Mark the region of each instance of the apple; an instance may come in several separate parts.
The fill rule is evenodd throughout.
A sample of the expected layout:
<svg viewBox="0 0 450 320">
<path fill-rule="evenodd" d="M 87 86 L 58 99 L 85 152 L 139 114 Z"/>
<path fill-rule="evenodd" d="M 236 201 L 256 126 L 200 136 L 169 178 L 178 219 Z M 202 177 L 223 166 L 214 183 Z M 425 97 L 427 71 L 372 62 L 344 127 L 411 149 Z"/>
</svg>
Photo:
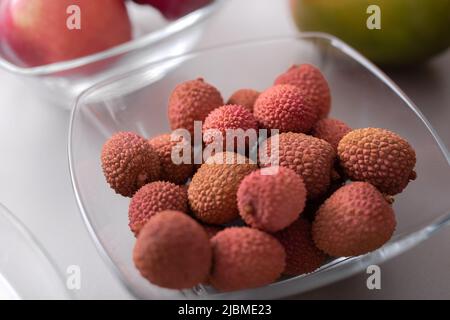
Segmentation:
<svg viewBox="0 0 450 320">
<path fill-rule="evenodd" d="M 145 4 L 150 5 L 157 9 L 166 19 L 173 20 L 181 17 L 206 5 L 210 3 L 213 0 L 132 0 L 135 2 L 141 4 Z"/>
<path fill-rule="evenodd" d="M 395 66 L 408 65 L 422 62 L 449 47 L 450 43 L 450 0 L 341 0 L 337 1 L 323 0 L 291 0 L 291 6 L 294 20 L 301 31 L 319 31 L 332 34 L 347 42 L 369 58 L 380 65 L 391 65 Z M 370 5 L 376 5 L 380 10 L 380 29 L 371 29 L 367 27 L 367 20 L 371 15 L 371 10 L 367 13 Z"/>
<path fill-rule="evenodd" d="M 78 58 L 99 52 L 130 40 L 132 35 L 132 28 L 124 0 L 2 0 L 0 4 L 0 42 L 2 46 L 2 51 L 6 52 L 10 60 L 31 67 L 49 64 Z"/>
</svg>

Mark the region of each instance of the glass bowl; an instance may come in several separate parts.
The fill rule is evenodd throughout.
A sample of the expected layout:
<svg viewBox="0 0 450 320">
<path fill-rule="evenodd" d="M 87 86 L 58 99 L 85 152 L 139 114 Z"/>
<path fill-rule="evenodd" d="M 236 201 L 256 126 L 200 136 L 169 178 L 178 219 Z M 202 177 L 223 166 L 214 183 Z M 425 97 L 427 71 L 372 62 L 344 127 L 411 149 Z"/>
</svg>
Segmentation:
<svg viewBox="0 0 450 320">
<path fill-rule="evenodd" d="M 168 56 L 181 54 L 191 50 L 200 38 L 204 27 L 204 22 L 220 7 L 224 0 L 213 0 L 210 4 L 174 21 L 165 20 L 157 11 L 149 6 L 138 5 L 130 1 L 126 1 L 133 28 L 133 40 L 123 44 L 101 52 L 69 61 L 65 61 L 47 65 L 34 67 L 26 67 L 18 65 L 8 60 L 0 47 L 0 67 L 10 72 L 21 76 L 30 88 L 49 101 L 67 108 L 71 107 L 75 98 L 84 90 L 96 83 L 111 76 L 131 70 L 139 66 Z M 0 2 L 11 0 L 0 0 Z"/>
<path fill-rule="evenodd" d="M 45 251 L 28 231 L 4 206 L 0 204 L 0 300 L 7 299 L 13 300 L 20 299 L 67 299 L 72 298 L 65 286 L 65 281 L 55 265 Z"/>
<path fill-rule="evenodd" d="M 68 150 L 72 183 L 80 210 L 91 235 L 104 258 L 128 289 L 138 298 L 278 298 L 307 291 L 354 274 L 370 264 L 378 264 L 408 249 L 427 238 L 450 220 L 450 183 L 449 154 L 430 125 L 417 108 L 388 77 L 353 49 L 334 37 L 318 33 L 306 33 L 298 36 L 270 39 L 223 46 L 191 53 L 153 63 L 107 80 L 94 86 L 82 94 L 77 100 L 72 113 Z M 266 287 L 229 293 L 217 293 L 209 287 L 199 287 L 192 290 L 177 291 L 162 289 L 152 285 L 141 277 L 132 262 L 132 250 L 135 240 L 128 227 L 127 214 L 129 199 L 116 195 L 107 184 L 101 170 L 100 155 L 103 143 L 114 133 L 121 130 L 134 131 L 146 137 L 169 131 L 167 116 L 167 102 L 171 90 L 180 82 L 201 76 L 220 89 L 225 99 L 236 89 L 248 87 L 261 90 L 271 85 L 276 76 L 293 64 L 310 63 L 320 68 L 328 80 L 333 96 L 332 116 L 343 120 L 355 128 L 372 126 L 390 129 L 407 138 L 417 152 L 417 167 L 418 179 L 410 184 L 404 192 L 397 196 L 394 204 L 398 225 L 394 236 L 384 247 L 372 253 L 358 257 L 337 259 L 310 274 L 281 280 Z"/>
</svg>

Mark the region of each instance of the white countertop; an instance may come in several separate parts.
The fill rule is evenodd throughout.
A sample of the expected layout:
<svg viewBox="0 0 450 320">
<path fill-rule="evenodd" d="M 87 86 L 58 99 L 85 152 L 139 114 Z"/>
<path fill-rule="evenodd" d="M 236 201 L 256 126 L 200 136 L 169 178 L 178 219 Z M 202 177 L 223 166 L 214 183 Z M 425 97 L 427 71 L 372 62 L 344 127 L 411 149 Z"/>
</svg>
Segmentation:
<svg viewBox="0 0 450 320">
<path fill-rule="evenodd" d="M 82 274 L 81 289 L 74 294 L 79 298 L 121 299 L 131 297 L 115 278 L 98 254 L 87 232 L 76 205 L 70 182 L 67 157 L 67 136 L 70 112 L 41 101 L 20 79 L 0 70 L 0 151 L 0 201 L 22 220 L 46 248 L 63 272 L 70 265 L 80 265 Z M 366 287 L 367 274 L 359 275 L 295 298 L 421 298 L 450 299 L 450 255 L 446 254 L 450 246 L 450 228 L 446 228 L 431 239 L 406 253 L 387 262 L 382 265 L 382 290 L 369 291 Z M 211 21 L 199 46 L 205 47 L 224 42 L 296 33 L 288 16 L 286 2 L 278 0 L 230 0 L 217 17 Z M 419 70 L 389 73 L 427 116 L 445 142 L 450 148 L 450 50 Z"/>
</svg>

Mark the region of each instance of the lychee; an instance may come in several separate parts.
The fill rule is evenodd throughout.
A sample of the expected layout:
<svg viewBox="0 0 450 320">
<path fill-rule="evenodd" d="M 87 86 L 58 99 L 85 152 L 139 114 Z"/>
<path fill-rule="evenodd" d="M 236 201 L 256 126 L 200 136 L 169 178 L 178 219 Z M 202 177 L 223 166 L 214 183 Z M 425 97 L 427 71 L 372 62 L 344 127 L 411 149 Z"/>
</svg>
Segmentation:
<svg viewBox="0 0 450 320">
<path fill-rule="evenodd" d="M 187 179 L 193 175 L 194 166 L 190 157 L 190 163 L 176 164 L 172 158 L 172 154 L 179 144 L 180 145 L 186 143 L 190 144 L 190 141 L 182 141 L 171 138 L 171 134 L 164 134 L 155 137 L 149 140 L 149 143 L 158 155 L 160 160 L 161 167 L 161 171 L 160 180 L 168 181 L 172 182 L 176 184 L 184 184 L 187 180 Z M 181 158 L 184 155 L 179 154 Z"/>
<path fill-rule="evenodd" d="M 201 78 L 198 79 L 184 82 L 176 86 L 170 97 L 169 102 L 168 115 L 171 129 L 173 130 L 183 128 L 189 131 L 192 137 L 194 133 L 194 121 L 201 121 L 203 122 L 209 113 L 216 108 L 224 104 L 221 94 L 216 88 L 206 82 Z"/>
<path fill-rule="evenodd" d="M 317 111 L 318 119 L 326 118 L 330 111 L 331 105 L 331 93 L 327 81 L 319 69 L 309 64 L 302 64 L 300 65 L 293 65 L 284 73 L 277 77 L 274 83 L 275 85 L 286 84 L 294 85 L 302 90 L 307 95 L 313 106 Z"/>
<path fill-rule="evenodd" d="M 337 119 L 329 118 L 325 118 L 320 120 L 314 125 L 311 133 L 314 137 L 322 139 L 326 141 L 332 145 L 337 153 L 337 148 L 340 140 L 348 133 L 352 130 L 348 125 L 341 121 Z"/>
<path fill-rule="evenodd" d="M 101 162 L 104 175 L 111 188 L 117 193 L 130 198 L 139 188 L 148 183 L 159 179 L 160 173 L 160 162 L 157 154 L 145 139 L 134 133 L 130 132 L 118 132 L 111 137 L 103 146 L 101 154 Z"/>
<path fill-rule="evenodd" d="M 245 227 L 231 227 L 220 232 L 215 236 L 211 240 L 213 251 L 213 265 L 210 277 L 210 283 L 217 289 L 221 291 L 231 291 L 258 287 L 270 284 L 278 278 L 284 270 L 285 264 L 285 252 L 283 247 L 273 236 L 258 230 Z"/>
<path fill-rule="evenodd" d="M 356 181 L 365 181 L 374 185 L 382 192 L 390 195 L 394 195 L 401 192 L 408 184 L 410 180 L 414 180 L 416 176 L 414 169 L 416 161 L 416 155 L 414 150 L 408 142 L 398 135 L 388 130 L 377 128 L 365 128 L 353 130 L 342 138 L 338 146 L 338 154 L 341 166 L 350 179 Z"/>
<path fill-rule="evenodd" d="M 144 186 L 132 197 L 129 207 L 129 227 L 136 236 L 147 221 L 161 211 L 168 210 L 174 210 L 183 212 L 187 212 L 188 210 L 187 192 L 185 187 L 176 185 L 173 183 L 162 181 L 157 181 Z"/>
<path fill-rule="evenodd" d="M 302 217 L 296 220 L 296 221 L 286 228 L 274 234 L 274 236 L 278 239 L 285 249 L 286 253 L 286 266 L 283 274 L 294 276 L 312 272 L 321 266 L 327 260 L 327 255 L 316 247 L 313 241 L 312 236 L 311 223 Z"/>
<path fill-rule="evenodd" d="M 354 182 L 340 188 L 321 206 L 316 215 L 313 225 L 313 239 L 318 248 L 333 257 L 350 256 L 355 256 L 364 254 L 377 249 L 386 243 L 391 237 L 395 229 L 396 223 L 394 212 L 391 206 L 386 200 L 384 196 L 372 185 L 366 182 Z"/>
<path fill-rule="evenodd" d="M 256 100 L 259 96 L 261 92 L 251 89 L 240 89 L 233 93 L 230 97 L 227 103 L 228 104 L 233 104 L 240 105 L 246 108 L 249 112 L 253 113 L 254 103 L 255 105 Z"/>
<path fill-rule="evenodd" d="M 219 153 L 207 159 L 194 176 L 188 188 L 188 197 L 190 206 L 193 213 L 196 218 L 205 223 L 212 224 L 222 224 L 230 222 L 239 217 L 236 194 L 239 186 L 243 178 L 251 172 L 257 169 L 257 165 L 244 156 L 230 152 Z"/>
<path fill-rule="evenodd" d="M 318 119 L 317 111 L 308 96 L 302 92 L 299 88 L 291 85 L 276 85 L 261 93 L 254 105 L 254 115 L 262 128 L 271 129 L 277 129 L 281 132 L 301 132 L 305 133 L 309 131 Z"/>
<path fill-rule="evenodd" d="M 173 289 L 185 289 L 190 288 L 205 281 L 208 277 L 211 268 L 212 258 L 212 251 L 208 236 L 204 230 L 197 222 L 187 215 L 181 212 L 175 211 L 164 211 L 159 213 L 146 223 L 139 235 L 136 242 L 133 253 L 133 259 L 135 264 L 141 275 L 154 284 L 161 287 Z"/>
<path fill-rule="evenodd" d="M 335 153 L 332 146 L 326 141 L 300 133 L 282 133 L 269 138 L 261 144 L 260 153 L 260 167 L 267 167 L 275 164 L 292 169 L 303 178 L 307 191 L 308 198 L 315 199 L 324 194 L 328 189 L 330 185 L 332 170 L 335 157 Z"/>
<path fill-rule="evenodd" d="M 304 208 L 306 199 L 306 189 L 302 178 L 296 172 L 291 169 L 283 167 L 271 167 L 252 172 L 244 178 L 239 187 L 237 194 L 238 206 L 240 214 L 244 221 L 251 226 L 269 232 L 276 232 L 286 227 L 296 220 L 302 212 Z"/>
<path fill-rule="evenodd" d="M 253 137 L 253 143 L 257 142 L 257 136 L 258 124 L 252 113 L 249 112 L 245 107 L 238 105 L 225 105 L 214 110 L 207 116 L 203 125 L 203 141 L 207 144 L 215 142 L 223 146 L 223 150 L 236 151 L 237 148 L 243 148 L 250 143 L 251 137 Z"/>
</svg>

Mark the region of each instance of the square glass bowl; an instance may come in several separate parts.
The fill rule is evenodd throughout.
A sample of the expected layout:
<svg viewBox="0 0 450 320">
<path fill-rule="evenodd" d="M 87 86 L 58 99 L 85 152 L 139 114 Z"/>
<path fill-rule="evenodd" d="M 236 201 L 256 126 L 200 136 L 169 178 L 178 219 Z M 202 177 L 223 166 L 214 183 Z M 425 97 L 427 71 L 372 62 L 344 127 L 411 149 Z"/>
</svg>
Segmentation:
<svg viewBox="0 0 450 320">
<path fill-rule="evenodd" d="M 102 255 L 128 289 L 138 298 L 278 298 L 307 291 L 348 276 L 363 269 L 370 264 L 377 264 L 406 250 L 428 237 L 450 220 L 450 177 L 449 154 L 427 121 L 416 107 L 392 81 L 371 63 L 338 39 L 324 34 L 309 33 L 298 36 L 270 39 L 224 46 L 191 53 L 163 60 L 112 78 L 94 86 L 82 94 L 77 100 L 72 113 L 69 141 L 69 160 L 73 186 L 79 207 L 88 229 Z M 192 290 L 174 291 L 153 286 L 142 277 L 133 265 L 132 251 L 135 240 L 128 227 L 128 209 L 129 199 L 116 195 L 108 186 L 102 173 L 100 159 L 102 144 L 117 131 L 134 131 L 146 137 L 169 131 L 167 116 L 167 103 L 170 93 L 177 83 L 201 76 L 221 90 L 225 100 L 236 89 L 250 87 L 261 91 L 272 84 L 276 76 L 285 71 L 291 64 L 309 63 L 318 66 L 328 80 L 332 93 L 332 116 L 341 119 L 354 128 L 365 127 L 380 127 L 393 130 L 408 140 L 417 152 L 417 180 L 410 183 L 404 192 L 397 196 L 394 204 L 398 225 L 394 236 L 384 247 L 372 253 L 357 257 L 336 259 L 311 274 L 284 279 L 265 287 L 229 293 L 218 293 L 208 287 L 200 286 Z"/>
<path fill-rule="evenodd" d="M 152 7 L 144 5 L 139 5 L 127 0 L 127 7 L 133 30 L 133 40 L 98 53 L 72 60 L 34 67 L 26 67 L 15 63 L 7 59 L 7 55 L 1 45 L 0 38 L 0 68 L 22 77 L 28 86 L 48 101 L 62 106 L 68 109 L 72 106 L 74 100 L 82 91 L 103 80 L 135 68 L 141 65 L 172 55 L 178 55 L 191 50 L 201 37 L 205 22 L 217 11 L 225 0 L 212 0 L 210 4 L 174 21 L 168 21 Z M 0 0 L 0 6 L 4 2 L 12 0 Z"/>
</svg>

